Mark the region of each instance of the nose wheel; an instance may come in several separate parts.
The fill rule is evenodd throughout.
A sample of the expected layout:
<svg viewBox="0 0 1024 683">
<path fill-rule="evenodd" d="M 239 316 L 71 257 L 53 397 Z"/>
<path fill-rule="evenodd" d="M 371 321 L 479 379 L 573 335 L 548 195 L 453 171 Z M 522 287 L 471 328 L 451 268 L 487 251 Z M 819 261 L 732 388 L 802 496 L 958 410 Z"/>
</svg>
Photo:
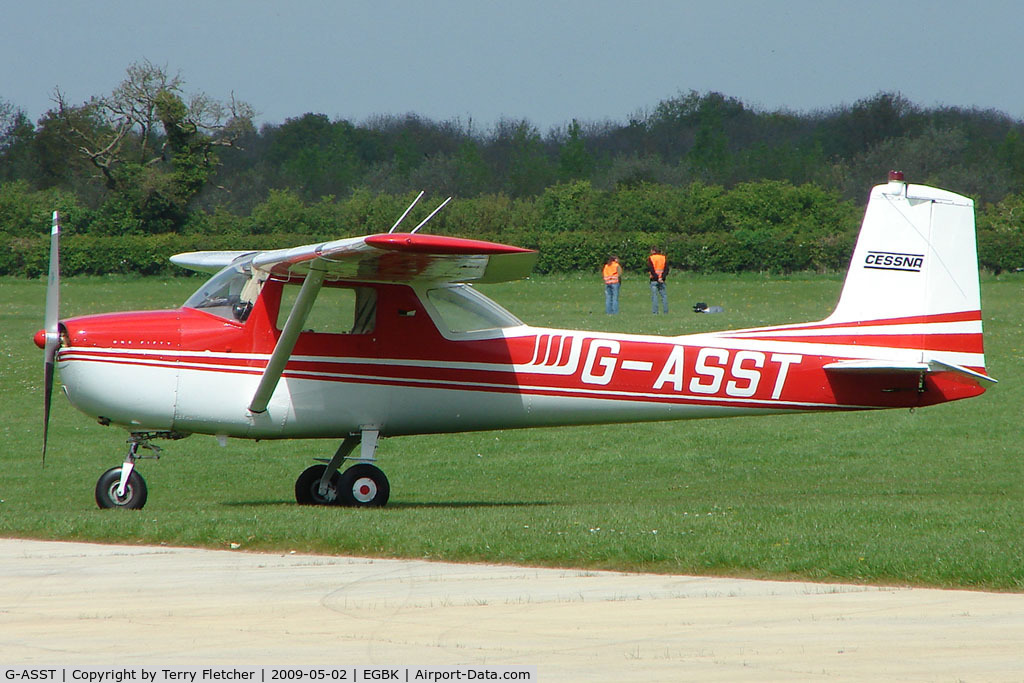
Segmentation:
<svg viewBox="0 0 1024 683">
<path fill-rule="evenodd" d="M 124 509 L 140 509 L 145 505 L 147 497 L 147 487 L 144 480 L 139 473 L 133 470 L 127 475 L 127 479 L 122 489 L 122 467 L 118 466 L 107 470 L 99 479 L 96 486 L 95 497 L 98 506 L 103 509 L 119 508 Z"/>
</svg>

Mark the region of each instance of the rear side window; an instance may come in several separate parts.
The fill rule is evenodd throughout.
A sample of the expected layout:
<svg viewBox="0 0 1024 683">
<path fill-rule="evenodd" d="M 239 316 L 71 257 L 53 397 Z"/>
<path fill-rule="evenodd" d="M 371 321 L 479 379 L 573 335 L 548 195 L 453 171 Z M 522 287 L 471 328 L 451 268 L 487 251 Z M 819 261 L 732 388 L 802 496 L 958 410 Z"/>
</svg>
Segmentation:
<svg viewBox="0 0 1024 683">
<path fill-rule="evenodd" d="M 444 327 L 449 331 L 455 333 L 477 332 L 519 326 L 523 324 L 520 320 L 499 305 L 465 284 L 449 287 L 427 290 L 427 298 L 440 317 Z"/>
</svg>

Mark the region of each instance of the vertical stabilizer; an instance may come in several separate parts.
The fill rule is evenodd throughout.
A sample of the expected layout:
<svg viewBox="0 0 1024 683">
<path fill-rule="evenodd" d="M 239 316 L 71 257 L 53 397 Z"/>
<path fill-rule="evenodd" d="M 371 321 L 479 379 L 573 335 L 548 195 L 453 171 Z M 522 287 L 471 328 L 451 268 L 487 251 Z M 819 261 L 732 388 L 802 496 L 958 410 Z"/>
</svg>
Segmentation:
<svg viewBox="0 0 1024 683">
<path fill-rule="evenodd" d="M 902 173 L 893 172 L 888 184 L 873 188 L 839 302 L 826 323 L 866 326 L 887 334 L 898 333 L 901 346 L 920 349 L 922 361 L 941 361 L 983 370 L 984 364 L 981 329 L 980 294 L 973 200 L 954 193 L 926 186 L 903 183 Z"/>
</svg>

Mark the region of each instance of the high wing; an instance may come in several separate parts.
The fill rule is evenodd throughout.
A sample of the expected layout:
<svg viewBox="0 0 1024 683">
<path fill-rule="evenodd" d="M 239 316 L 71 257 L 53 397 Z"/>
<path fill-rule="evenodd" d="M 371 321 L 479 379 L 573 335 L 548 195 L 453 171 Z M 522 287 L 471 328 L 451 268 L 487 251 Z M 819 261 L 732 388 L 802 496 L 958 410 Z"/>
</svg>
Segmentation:
<svg viewBox="0 0 1024 683">
<path fill-rule="evenodd" d="M 197 270 L 209 270 L 218 265 L 222 267 L 251 256 L 250 265 L 257 280 L 269 277 L 304 281 L 249 407 L 252 413 L 264 413 L 324 281 L 368 281 L 401 283 L 424 282 L 470 282 L 493 283 L 522 278 L 529 274 L 538 256 L 537 251 L 485 241 L 409 233 L 387 233 L 307 245 L 287 249 L 259 252 L 224 251 L 218 252 L 194 252 L 172 256 L 172 262 Z"/>
<path fill-rule="evenodd" d="M 405 233 L 392 233 L 350 238 L 271 251 L 205 251 L 176 254 L 169 259 L 177 265 L 201 272 L 215 272 L 244 256 L 252 255 L 251 264 L 253 268 L 273 276 L 286 279 L 302 279 L 312 268 L 323 271 L 327 280 L 336 281 L 344 280 L 407 283 L 415 281 L 434 282 L 474 282 L 491 283 L 518 279 L 530 274 L 538 256 L 537 251 L 485 241 L 440 236 Z"/>
<path fill-rule="evenodd" d="M 285 279 L 302 279 L 311 269 L 322 271 L 326 280 L 335 281 L 343 280 L 406 283 L 417 282 L 500 282 L 522 278 L 530 274 L 538 255 L 536 251 L 513 246 L 478 240 L 407 233 L 392 233 L 350 238 L 277 250 L 256 252 L 251 261 L 252 268 L 272 276 Z M 254 252 L 224 251 L 220 252 L 194 252 L 172 256 L 172 262 L 197 270 L 207 270 L 218 263 L 220 267 L 230 264 L 235 258 Z"/>
</svg>

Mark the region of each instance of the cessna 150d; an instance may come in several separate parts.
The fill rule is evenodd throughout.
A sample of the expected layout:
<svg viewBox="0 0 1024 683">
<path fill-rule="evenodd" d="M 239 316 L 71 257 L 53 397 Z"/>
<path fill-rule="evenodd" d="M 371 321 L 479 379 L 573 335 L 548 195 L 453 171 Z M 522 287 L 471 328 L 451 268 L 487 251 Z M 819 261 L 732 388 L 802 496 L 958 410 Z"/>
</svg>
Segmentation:
<svg viewBox="0 0 1024 683">
<path fill-rule="evenodd" d="M 406 233 L 391 232 L 272 251 L 195 252 L 171 257 L 174 263 L 215 274 L 177 310 L 115 313 L 58 320 L 58 216 L 54 216 L 45 327 L 34 339 L 44 350 L 46 423 L 55 364 L 65 393 L 75 407 L 105 425 L 115 424 L 131 433 L 124 463 L 102 474 L 95 489 L 99 507 L 142 508 L 147 487 L 135 467 L 141 448 L 160 453 L 153 440 L 199 434 L 252 439 L 341 438 L 335 455 L 301 472 L 294 487 L 298 503 L 382 506 L 389 500 L 389 481 L 374 462 L 379 437 L 495 429 L 819 411 L 925 406 L 978 395 L 991 380 L 985 373 L 973 201 L 951 192 L 905 182 L 897 172 L 873 190 L 838 305 L 829 317 L 819 322 L 669 337 L 538 328 L 527 325 L 467 284 L 503 281 L 527 276 L 537 256 L 535 251 L 495 243 L 429 235 Z"/>
</svg>

